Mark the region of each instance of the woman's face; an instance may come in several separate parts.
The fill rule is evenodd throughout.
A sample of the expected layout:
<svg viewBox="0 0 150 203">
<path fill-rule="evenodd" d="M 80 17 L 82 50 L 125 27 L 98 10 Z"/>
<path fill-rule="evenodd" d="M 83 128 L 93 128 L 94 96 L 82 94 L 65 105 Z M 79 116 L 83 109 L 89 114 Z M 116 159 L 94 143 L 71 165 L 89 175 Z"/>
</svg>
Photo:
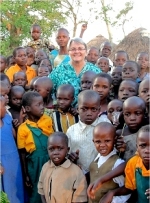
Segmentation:
<svg viewBox="0 0 150 203">
<path fill-rule="evenodd" d="M 69 53 L 70 57 L 73 62 L 79 62 L 84 61 L 87 54 L 87 52 L 86 48 L 83 44 L 76 42 L 73 41 L 70 46 L 69 49 Z"/>
</svg>

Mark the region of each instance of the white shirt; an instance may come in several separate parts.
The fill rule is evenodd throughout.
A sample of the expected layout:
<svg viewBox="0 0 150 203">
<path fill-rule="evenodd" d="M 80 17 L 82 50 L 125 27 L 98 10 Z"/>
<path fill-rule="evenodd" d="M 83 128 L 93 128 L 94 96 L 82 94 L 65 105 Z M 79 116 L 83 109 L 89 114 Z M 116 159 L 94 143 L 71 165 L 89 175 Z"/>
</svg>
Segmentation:
<svg viewBox="0 0 150 203">
<path fill-rule="evenodd" d="M 105 162 L 106 162 L 108 158 L 109 158 L 113 155 L 116 154 L 116 149 L 113 150 L 113 151 L 106 156 L 102 156 L 101 157 L 100 152 L 97 156 L 94 161 L 98 160 L 97 165 L 98 163 L 98 168 Z M 110 203 L 124 203 L 129 199 L 130 195 L 126 195 L 124 196 L 114 196 L 112 202 Z M 125 180 L 124 182 L 124 177 L 125 176 L 121 175 L 120 176 L 113 178 L 113 181 L 119 185 L 119 187 L 120 187 L 124 186 Z M 118 158 L 113 167 L 112 170 L 116 168 L 119 165 L 125 161 L 123 160 L 119 158 Z"/>
<path fill-rule="evenodd" d="M 79 122 L 69 127 L 66 133 L 68 137 L 69 141 L 70 152 L 76 152 L 76 150 L 79 150 L 79 158 L 77 162 L 81 167 L 84 173 L 87 173 L 89 170 L 89 166 L 90 164 L 94 159 L 98 153 L 94 145 L 93 140 L 93 130 L 96 125 L 101 122 L 111 122 L 104 116 L 99 116 L 91 125 L 87 125 L 79 120 Z"/>
</svg>

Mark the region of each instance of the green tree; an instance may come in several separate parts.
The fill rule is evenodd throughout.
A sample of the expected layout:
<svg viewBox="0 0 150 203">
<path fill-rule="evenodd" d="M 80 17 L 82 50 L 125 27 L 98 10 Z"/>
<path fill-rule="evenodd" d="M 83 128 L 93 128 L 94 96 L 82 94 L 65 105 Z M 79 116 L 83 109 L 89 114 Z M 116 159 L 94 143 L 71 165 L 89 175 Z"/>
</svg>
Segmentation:
<svg viewBox="0 0 150 203">
<path fill-rule="evenodd" d="M 64 13 L 60 12 L 59 5 L 56 0 L 52 1 L 53 0 L 49 1 L 49 0 L 45 1 L 35 0 L 1 0 L 0 13 L 1 11 L 1 32 L 0 36 L 1 40 L 1 54 L 7 55 L 11 53 L 14 48 L 22 45 L 22 41 L 26 39 L 26 38 L 30 38 L 30 28 L 32 24 L 36 23 L 40 25 L 42 29 L 42 32 L 45 37 L 50 37 L 52 33 L 58 29 L 61 25 L 62 24 L 66 23 Z"/>
</svg>

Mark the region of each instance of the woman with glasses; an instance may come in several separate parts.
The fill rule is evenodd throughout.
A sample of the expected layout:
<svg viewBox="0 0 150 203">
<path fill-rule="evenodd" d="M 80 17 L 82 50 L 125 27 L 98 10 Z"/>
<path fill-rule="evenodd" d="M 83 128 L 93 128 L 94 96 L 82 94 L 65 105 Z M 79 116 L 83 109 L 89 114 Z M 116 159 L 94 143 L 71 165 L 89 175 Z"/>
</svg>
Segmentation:
<svg viewBox="0 0 150 203">
<path fill-rule="evenodd" d="M 57 66 L 57 68 L 53 69 L 53 70 L 49 76 L 53 83 L 53 88 L 54 94 L 59 86 L 63 84 L 71 84 L 74 86 L 75 90 L 75 98 L 73 104 L 75 107 L 76 103 L 76 99 L 80 90 L 80 81 L 82 76 L 84 72 L 91 70 L 97 73 L 100 73 L 101 71 L 99 68 L 92 64 L 86 61 L 85 58 L 87 54 L 87 47 L 84 41 L 80 38 L 72 38 L 69 44 L 68 51 L 70 57 L 70 61 L 66 63 L 63 63 Z"/>
</svg>

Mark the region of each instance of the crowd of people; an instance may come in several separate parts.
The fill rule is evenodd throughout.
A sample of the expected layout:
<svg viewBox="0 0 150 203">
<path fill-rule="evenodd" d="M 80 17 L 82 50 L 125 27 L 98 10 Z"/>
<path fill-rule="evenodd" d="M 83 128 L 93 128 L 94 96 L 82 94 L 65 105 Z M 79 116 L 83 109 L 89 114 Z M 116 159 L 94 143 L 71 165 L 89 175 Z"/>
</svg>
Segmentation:
<svg viewBox="0 0 150 203">
<path fill-rule="evenodd" d="M 51 45 L 47 39 L 42 38 L 40 25 L 34 24 L 30 29 L 32 40 L 24 47 L 16 47 L 12 52 L 11 56 L 0 56 L 0 123 L 1 159 L 0 163 L 1 185 L 1 195 L 11 203 L 93 203 L 148 203 L 150 198 L 149 178 L 150 174 L 150 132 L 149 117 L 150 91 L 149 54 L 144 51 L 138 53 L 135 61 L 131 60 L 127 52 L 119 49 L 114 55 L 113 61 L 109 58 L 112 51 L 112 45 L 108 40 L 101 44 L 98 50 L 95 46 L 88 49 L 82 35 L 88 26 L 82 25 L 80 36 L 70 39 L 68 30 L 64 28 L 57 29 L 56 39 L 59 49 Z"/>
</svg>

